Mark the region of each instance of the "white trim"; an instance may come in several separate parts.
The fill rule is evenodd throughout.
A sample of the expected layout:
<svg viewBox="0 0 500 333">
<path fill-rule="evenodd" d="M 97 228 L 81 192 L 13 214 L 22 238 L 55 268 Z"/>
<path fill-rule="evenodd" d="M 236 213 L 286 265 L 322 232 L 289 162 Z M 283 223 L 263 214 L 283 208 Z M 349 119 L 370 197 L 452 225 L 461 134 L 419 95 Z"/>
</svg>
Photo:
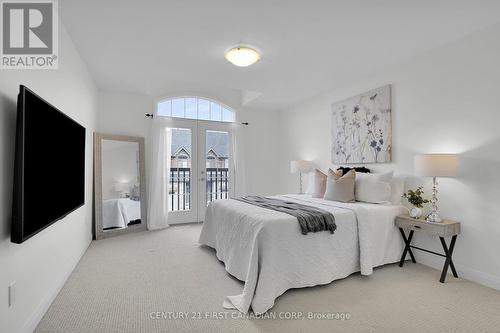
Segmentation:
<svg viewBox="0 0 500 333">
<path fill-rule="evenodd" d="M 454 262 L 455 267 L 460 278 L 463 278 L 480 284 L 500 291 L 500 277 L 496 276 L 483 272 L 458 264 Z M 417 263 L 419 263 L 436 269 L 440 272 L 442 271 L 444 260 L 431 255 L 430 254 L 422 253 L 419 251 L 415 251 L 416 259 Z M 453 277 L 449 275 L 446 279 L 452 279 Z M 435 276 L 438 280 L 440 273 Z M 411 265 L 411 262 L 408 262 L 407 265 Z"/>
<path fill-rule="evenodd" d="M 91 239 L 85 248 L 81 253 L 77 260 L 72 264 L 72 269 L 67 272 L 58 282 L 55 288 L 49 291 L 47 294 L 38 305 L 33 313 L 30 314 L 27 320 L 21 328 L 20 332 L 32 333 L 36 328 L 45 314 L 48 310 L 55 299 L 64 286 L 66 282 L 73 272 L 83 256 L 86 252 L 92 241 Z"/>
<path fill-rule="evenodd" d="M 206 133 L 209 131 L 223 132 L 228 134 L 228 150 L 227 152 L 229 175 L 228 189 L 227 187 L 229 197 L 234 197 L 234 162 L 232 144 L 233 146 L 233 139 L 232 122 L 221 122 L 198 120 L 197 144 L 199 145 L 198 152 L 198 170 L 205 170 L 206 157 L 206 153 L 204 153 L 206 146 Z M 206 186 L 201 186 L 198 190 L 198 221 L 203 221 L 205 216 L 207 195 L 206 190 Z"/>
</svg>

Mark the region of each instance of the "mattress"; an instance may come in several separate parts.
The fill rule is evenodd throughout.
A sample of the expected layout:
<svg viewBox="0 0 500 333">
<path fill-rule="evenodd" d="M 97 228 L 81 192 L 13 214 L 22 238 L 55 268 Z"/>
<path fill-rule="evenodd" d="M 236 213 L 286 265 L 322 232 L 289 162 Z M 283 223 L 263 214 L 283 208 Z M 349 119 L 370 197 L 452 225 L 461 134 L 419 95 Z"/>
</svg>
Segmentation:
<svg viewBox="0 0 500 333">
<path fill-rule="evenodd" d="M 403 246 L 403 242 L 394 223 L 394 218 L 407 210 L 401 205 L 390 206 L 364 203 L 343 203 L 315 198 L 305 195 L 285 195 L 276 197 L 316 207 L 332 212 L 338 228 L 333 235 L 326 231 L 302 235 L 296 218 L 287 214 L 263 208 L 235 200 L 215 200 L 208 207 L 199 240 L 200 244 L 214 248 L 218 259 L 224 262 L 226 270 L 232 275 L 245 283 L 241 294 L 225 297 L 223 304 L 225 308 L 236 309 L 244 313 L 251 309 L 255 313 L 263 313 L 272 308 L 276 299 L 288 289 L 326 284 L 359 271 L 364 275 L 371 275 L 374 267 L 399 261 Z"/>
<path fill-rule="evenodd" d="M 130 198 L 122 198 L 118 199 L 113 199 L 103 200 L 103 229 L 112 228 L 127 228 L 128 223 L 132 222 L 141 218 L 140 201 L 131 200 Z"/>
</svg>

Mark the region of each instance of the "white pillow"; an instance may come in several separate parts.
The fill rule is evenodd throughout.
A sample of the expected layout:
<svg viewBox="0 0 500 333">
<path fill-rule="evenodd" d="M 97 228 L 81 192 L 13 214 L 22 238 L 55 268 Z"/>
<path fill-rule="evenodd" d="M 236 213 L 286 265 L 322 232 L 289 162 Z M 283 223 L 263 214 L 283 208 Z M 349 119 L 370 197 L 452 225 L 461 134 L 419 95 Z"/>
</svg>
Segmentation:
<svg viewBox="0 0 500 333">
<path fill-rule="evenodd" d="M 355 194 L 356 201 L 379 204 L 392 204 L 391 182 L 393 177 L 393 171 L 383 173 L 357 173 L 356 181 Z"/>
<path fill-rule="evenodd" d="M 314 170 L 313 172 L 309 172 L 307 178 L 307 188 L 305 194 L 311 195 L 314 193 L 315 183 L 315 179 Z"/>
</svg>

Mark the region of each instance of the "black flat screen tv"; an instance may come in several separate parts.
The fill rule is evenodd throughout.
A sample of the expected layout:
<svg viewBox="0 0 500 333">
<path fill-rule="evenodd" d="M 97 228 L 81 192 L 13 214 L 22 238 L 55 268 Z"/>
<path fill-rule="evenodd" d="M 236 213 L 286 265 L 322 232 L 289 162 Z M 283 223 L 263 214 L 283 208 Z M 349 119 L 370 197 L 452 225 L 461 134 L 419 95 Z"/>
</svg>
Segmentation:
<svg viewBox="0 0 500 333">
<path fill-rule="evenodd" d="M 11 237 L 12 243 L 21 243 L 62 218 L 84 204 L 85 164 L 85 150 L 86 132 L 85 128 L 44 100 L 26 87 L 21 85 L 18 97 L 16 131 L 14 184 Z"/>
</svg>

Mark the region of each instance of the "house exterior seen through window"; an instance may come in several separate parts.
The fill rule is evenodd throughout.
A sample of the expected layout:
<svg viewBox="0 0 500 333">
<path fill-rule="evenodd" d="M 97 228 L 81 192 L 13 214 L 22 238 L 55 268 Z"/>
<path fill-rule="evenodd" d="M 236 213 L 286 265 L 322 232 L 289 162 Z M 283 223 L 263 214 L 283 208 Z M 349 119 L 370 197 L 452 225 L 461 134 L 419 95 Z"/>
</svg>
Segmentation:
<svg viewBox="0 0 500 333">
<path fill-rule="evenodd" d="M 171 134 L 170 147 L 170 163 L 168 193 L 169 193 L 169 211 L 188 211 L 193 208 L 192 193 L 192 182 L 198 178 L 192 173 L 193 164 L 203 169 L 203 173 L 200 178 L 204 178 L 204 182 L 207 204 L 213 200 L 229 198 L 229 172 L 230 142 L 228 130 L 207 130 L 197 133 L 193 133 L 191 128 L 182 128 L 182 123 L 176 126 L 174 122 L 170 130 Z M 189 119 L 195 121 L 213 121 L 230 123 L 235 121 L 235 112 L 222 104 L 204 98 L 194 97 L 178 97 L 157 102 L 156 116 Z M 196 135 L 205 135 L 204 147 L 197 147 L 205 150 L 203 160 L 199 161 L 197 156 L 192 155 L 194 145 L 198 145 Z M 194 134 L 194 143 L 191 139 Z"/>
</svg>

